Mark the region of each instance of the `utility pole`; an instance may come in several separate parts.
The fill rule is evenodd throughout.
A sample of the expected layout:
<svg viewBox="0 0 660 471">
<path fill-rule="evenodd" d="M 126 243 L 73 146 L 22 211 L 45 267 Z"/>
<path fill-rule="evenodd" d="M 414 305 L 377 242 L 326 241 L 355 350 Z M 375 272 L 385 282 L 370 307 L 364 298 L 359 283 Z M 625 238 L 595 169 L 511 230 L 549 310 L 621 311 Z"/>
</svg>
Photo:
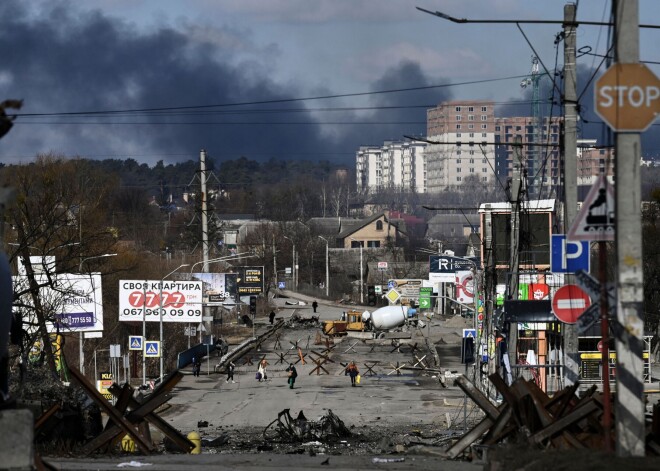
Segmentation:
<svg viewBox="0 0 660 471">
<path fill-rule="evenodd" d="M 617 320 L 622 326 L 622 334 L 616 338 L 617 366 L 616 425 L 616 455 L 624 457 L 641 457 L 645 455 L 645 415 L 643 377 L 643 278 L 641 223 L 640 169 L 641 145 L 639 132 L 617 132 L 615 145 L 616 195 L 616 235 L 617 277 L 616 281 L 617 295 Z M 639 0 L 615 0 L 612 4 L 613 16 L 615 20 L 614 33 L 615 62 L 633 64 L 639 63 Z"/>
<path fill-rule="evenodd" d="M 576 8 L 575 4 L 565 4 L 564 9 L 564 82 L 564 135 L 563 139 L 564 157 L 563 179 L 564 183 L 564 233 L 568 232 L 576 217 L 577 209 L 577 113 L 576 72 L 576 27 L 575 22 Z M 564 349 L 564 378 L 567 386 L 575 384 L 579 379 L 578 346 L 578 333 L 576 325 L 568 324 L 563 324 Z"/>
<path fill-rule="evenodd" d="M 201 204 L 202 243 L 202 248 L 203 272 L 208 274 L 209 266 L 208 262 L 209 256 L 208 231 L 207 185 L 206 184 L 207 180 L 206 159 L 206 151 L 201 148 L 200 155 L 200 182 Z M 204 321 L 204 318 L 207 318 L 211 308 L 202 305 L 202 324 L 206 331 L 207 335 L 211 335 L 212 329 L 212 322 Z"/>
<path fill-rule="evenodd" d="M 511 186 L 511 195 L 510 199 L 511 209 L 511 232 L 509 265 L 510 275 L 507 287 L 507 299 L 512 300 L 518 300 L 519 262 L 520 220 L 521 196 L 524 192 L 524 183 L 525 179 L 522 152 L 522 140 L 521 136 L 516 136 L 513 148 L 513 170 Z M 509 336 L 507 344 L 509 360 L 511 366 L 517 364 L 517 345 L 518 327 L 517 322 L 511 322 L 509 330 Z"/>
</svg>

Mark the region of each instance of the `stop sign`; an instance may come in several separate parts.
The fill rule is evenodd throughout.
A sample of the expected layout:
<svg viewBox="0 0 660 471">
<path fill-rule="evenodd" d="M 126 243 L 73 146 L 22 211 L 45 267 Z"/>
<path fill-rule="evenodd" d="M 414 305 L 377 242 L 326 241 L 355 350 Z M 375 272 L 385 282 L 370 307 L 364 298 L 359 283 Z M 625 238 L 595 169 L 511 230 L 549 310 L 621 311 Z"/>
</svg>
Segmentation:
<svg viewBox="0 0 660 471">
<path fill-rule="evenodd" d="M 558 319 L 565 323 L 572 324 L 576 323 L 578 318 L 591 304 L 590 296 L 576 285 L 571 284 L 560 287 L 553 296 L 552 305 L 553 312 Z"/>
<path fill-rule="evenodd" d="M 625 132 L 643 132 L 651 125 L 660 111 L 660 82 L 654 73 L 646 65 L 634 63 L 629 64 L 615 63 L 596 81 L 595 96 L 595 109 L 597 113 L 614 131 Z"/>
</svg>

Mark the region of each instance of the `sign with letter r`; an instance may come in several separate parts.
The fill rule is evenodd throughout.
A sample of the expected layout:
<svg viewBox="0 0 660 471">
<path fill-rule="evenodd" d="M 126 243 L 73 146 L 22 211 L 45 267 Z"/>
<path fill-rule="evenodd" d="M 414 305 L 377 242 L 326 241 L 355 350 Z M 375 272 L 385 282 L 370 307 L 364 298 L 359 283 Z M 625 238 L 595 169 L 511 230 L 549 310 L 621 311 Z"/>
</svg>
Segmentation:
<svg viewBox="0 0 660 471">
<path fill-rule="evenodd" d="M 567 240 L 566 234 L 553 234 L 551 244 L 551 271 L 554 273 L 573 273 L 579 270 L 590 271 L 590 250 L 589 241 L 579 241 Z"/>
</svg>

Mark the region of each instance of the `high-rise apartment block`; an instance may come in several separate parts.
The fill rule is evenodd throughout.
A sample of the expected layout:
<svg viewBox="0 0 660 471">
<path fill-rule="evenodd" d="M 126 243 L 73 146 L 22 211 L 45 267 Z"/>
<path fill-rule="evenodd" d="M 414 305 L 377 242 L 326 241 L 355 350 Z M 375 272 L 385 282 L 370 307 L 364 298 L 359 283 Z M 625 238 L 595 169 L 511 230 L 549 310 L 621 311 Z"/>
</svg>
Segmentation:
<svg viewBox="0 0 660 471">
<path fill-rule="evenodd" d="M 364 192 L 372 192 L 388 190 L 426 192 L 425 143 L 405 141 L 387 141 L 381 146 L 361 146 L 356 155 L 356 174 L 358 190 Z"/>
<path fill-rule="evenodd" d="M 505 185 L 518 161 L 523 165 L 528 195 L 537 198 L 552 198 L 558 196 L 557 189 L 562 184 L 563 174 L 560 150 L 563 117 L 543 117 L 536 126 L 533 117 L 496 117 L 494 101 L 449 101 L 427 110 L 427 142 L 409 142 L 387 141 L 381 146 L 362 146 L 356 154 L 357 189 L 364 192 L 374 192 L 389 189 L 413 191 L 421 193 L 435 193 L 460 188 L 464 185 Z M 578 151 L 578 185 L 590 185 L 595 176 L 604 173 L 611 177 L 613 167 L 611 150 L 597 149 L 594 141 L 582 141 Z"/>
</svg>

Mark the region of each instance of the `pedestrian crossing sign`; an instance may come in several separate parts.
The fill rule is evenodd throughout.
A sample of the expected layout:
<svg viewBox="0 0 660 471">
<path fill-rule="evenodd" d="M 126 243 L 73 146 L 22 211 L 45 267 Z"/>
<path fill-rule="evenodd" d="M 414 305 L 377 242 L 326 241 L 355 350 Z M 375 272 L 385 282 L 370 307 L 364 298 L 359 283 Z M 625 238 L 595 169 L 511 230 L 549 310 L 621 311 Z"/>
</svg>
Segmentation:
<svg viewBox="0 0 660 471">
<path fill-rule="evenodd" d="M 141 336 L 130 335 L 132 336 L 129 336 L 129 350 L 143 350 L 144 338 Z"/>
<path fill-rule="evenodd" d="M 161 356 L 160 349 L 160 341 L 145 341 L 144 354 L 145 357 L 159 358 Z"/>
</svg>

